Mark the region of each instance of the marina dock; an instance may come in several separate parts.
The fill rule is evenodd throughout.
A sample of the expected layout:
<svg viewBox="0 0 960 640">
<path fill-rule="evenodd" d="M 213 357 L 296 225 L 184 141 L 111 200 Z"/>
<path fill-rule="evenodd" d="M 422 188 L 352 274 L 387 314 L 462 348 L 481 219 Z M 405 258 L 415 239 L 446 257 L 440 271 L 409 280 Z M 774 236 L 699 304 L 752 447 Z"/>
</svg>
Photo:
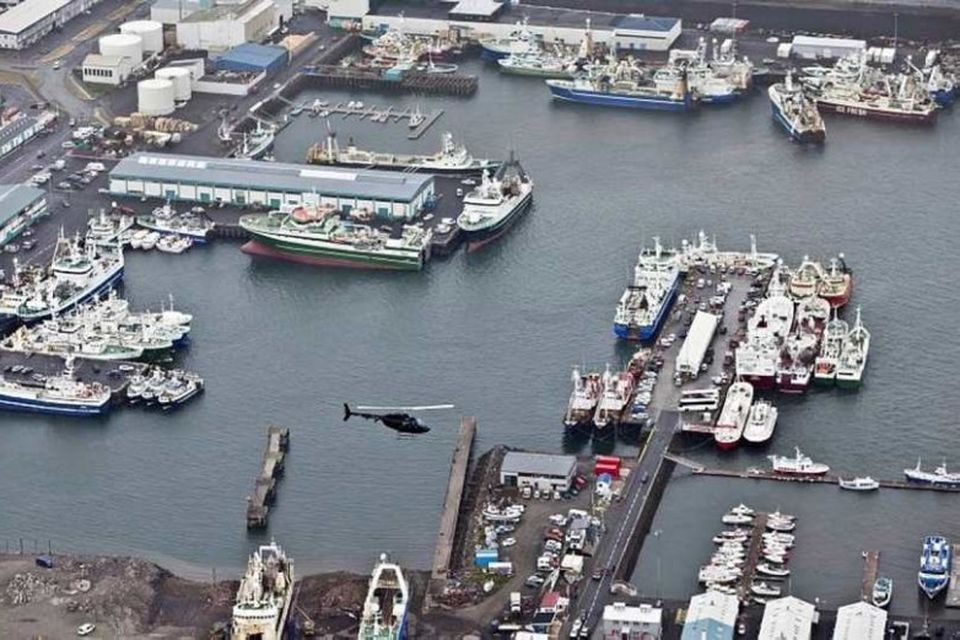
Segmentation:
<svg viewBox="0 0 960 640">
<path fill-rule="evenodd" d="M 457 443 L 453 453 L 448 486 L 444 500 L 431 574 L 431 585 L 444 582 L 450 568 L 459 516 L 476 430 L 476 419 L 472 417 L 462 417 Z"/>
<path fill-rule="evenodd" d="M 839 477 L 834 475 L 810 476 L 795 476 L 778 474 L 772 471 L 755 469 L 738 470 L 732 469 L 707 468 L 694 461 L 678 456 L 673 456 L 675 461 L 691 469 L 694 474 L 706 476 L 735 478 L 787 482 L 799 484 L 818 485 L 830 484 L 839 486 Z M 878 479 L 879 487 L 887 489 L 912 490 L 919 491 L 934 491 L 948 493 L 960 493 L 960 487 L 908 482 L 907 481 Z"/>
<path fill-rule="evenodd" d="M 951 608 L 956 608 L 960 607 L 960 563 L 953 561 L 951 565 L 950 579 L 945 602 L 945 606 Z M 960 544 L 951 545 L 954 560 L 958 557 L 956 554 L 960 553 Z"/>
<path fill-rule="evenodd" d="M 260 471 L 255 481 L 252 495 L 248 497 L 247 518 L 247 529 L 253 529 L 266 528 L 270 506 L 275 501 L 277 481 L 284 474 L 285 458 L 289 445 L 289 429 L 284 427 L 270 426 L 267 431 L 267 445 L 262 459 Z"/>
<path fill-rule="evenodd" d="M 877 578 L 880 553 L 879 550 L 864 551 L 864 561 L 863 574 L 861 586 L 861 599 L 866 602 L 871 602 L 874 584 Z"/>
<path fill-rule="evenodd" d="M 398 79 L 389 78 L 379 71 L 332 65 L 318 65 L 304 72 L 308 84 L 320 89 L 339 88 L 355 90 L 385 90 L 445 95 L 469 96 L 476 92 L 478 85 L 478 77 L 459 73 L 435 74 L 420 72 L 406 72 Z"/>
<path fill-rule="evenodd" d="M 753 582 L 757 565 L 762 555 L 763 547 L 763 535 L 766 531 L 768 515 L 759 511 L 754 518 L 752 535 L 750 539 L 750 545 L 743 568 L 740 583 L 738 587 L 738 597 L 743 602 L 749 601 L 751 597 L 751 586 Z"/>
</svg>

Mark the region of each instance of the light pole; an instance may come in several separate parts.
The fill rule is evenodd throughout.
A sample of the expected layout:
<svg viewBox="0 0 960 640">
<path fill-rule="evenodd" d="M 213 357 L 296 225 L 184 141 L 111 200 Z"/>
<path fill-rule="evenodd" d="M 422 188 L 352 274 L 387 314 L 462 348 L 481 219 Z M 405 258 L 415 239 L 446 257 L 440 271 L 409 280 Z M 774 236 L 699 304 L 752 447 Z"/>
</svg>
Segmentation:
<svg viewBox="0 0 960 640">
<path fill-rule="evenodd" d="M 661 599 L 661 558 L 660 537 L 663 530 L 657 529 L 653 531 L 653 535 L 656 541 L 655 543 L 656 551 L 656 596 L 658 601 Z"/>
</svg>

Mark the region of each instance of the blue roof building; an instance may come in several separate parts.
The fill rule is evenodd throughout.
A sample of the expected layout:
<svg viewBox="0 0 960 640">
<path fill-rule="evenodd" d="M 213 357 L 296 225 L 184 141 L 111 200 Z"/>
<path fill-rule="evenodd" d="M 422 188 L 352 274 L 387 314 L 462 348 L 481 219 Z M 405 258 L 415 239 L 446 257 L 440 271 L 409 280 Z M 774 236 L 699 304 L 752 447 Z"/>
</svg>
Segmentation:
<svg viewBox="0 0 960 640">
<path fill-rule="evenodd" d="M 248 42 L 232 48 L 217 58 L 216 63 L 217 70 L 225 71 L 258 73 L 265 72 L 272 74 L 282 70 L 288 62 L 288 51 L 284 47 Z"/>
<path fill-rule="evenodd" d="M 614 43 L 616 48 L 624 50 L 637 50 L 668 51 L 680 34 L 682 29 L 682 24 L 680 18 L 668 17 L 648 16 L 641 14 L 630 14 L 621 17 L 614 21 Z"/>
<path fill-rule="evenodd" d="M 714 591 L 709 591 L 691 597 L 680 640 L 733 640 L 736 620 L 739 610 L 739 601 L 736 596 L 724 594 Z"/>
</svg>

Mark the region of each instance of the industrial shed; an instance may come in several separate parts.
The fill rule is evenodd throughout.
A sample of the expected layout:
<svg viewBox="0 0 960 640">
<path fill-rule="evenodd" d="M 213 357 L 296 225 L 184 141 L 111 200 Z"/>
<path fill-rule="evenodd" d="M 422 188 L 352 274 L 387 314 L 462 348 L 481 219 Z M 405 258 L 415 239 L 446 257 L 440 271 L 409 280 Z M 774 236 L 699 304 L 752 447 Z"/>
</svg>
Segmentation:
<svg viewBox="0 0 960 640">
<path fill-rule="evenodd" d="M 448 13 L 450 19 L 455 20 L 480 21 L 494 21 L 503 9 L 503 3 L 492 0 L 460 0 Z"/>
<path fill-rule="evenodd" d="M 247 43 L 234 47 L 216 59 L 216 69 L 220 71 L 245 72 L 274 74 L 284 68 L 288 61 L 289 52 L 283 47 L 268 45 L 262 45 L 254 43 Z"/>
<path fill-rule="evenodd" d="M 564 491 L 570 488 L 577 469 L 577 461 L 575 456 L 532 453 L 510 451 L 505 454 L 500 471 L 500 482 L 502 486 L 522 488 L 527 487 L 543 491 Z"/>
<path fill-rule="evenodd" d="M 793 56 L 804 59 L 829 59 L 840 58 L 860 54 L 866 50 L 866 44 L 864 40 L 798 35 L 793 38 L 791 49 Z"/>
<path fill-rule="evenodd" d="M 638 14 L 630 14 L 617 19 L 614 24 L 614 43 L 617 49 L 629 51 L 634 50 L 667 51 L 681 34 L 682 24 L 680 18 L 649 16 Z"/>
</svg>

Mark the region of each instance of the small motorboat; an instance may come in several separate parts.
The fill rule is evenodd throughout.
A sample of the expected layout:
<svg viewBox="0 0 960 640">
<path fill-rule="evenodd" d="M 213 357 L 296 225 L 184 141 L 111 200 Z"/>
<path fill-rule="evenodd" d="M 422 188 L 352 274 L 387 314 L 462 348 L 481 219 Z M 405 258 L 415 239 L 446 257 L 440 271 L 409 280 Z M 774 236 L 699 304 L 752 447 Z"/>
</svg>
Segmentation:
<svg viewBox="0 0 960 640">
<path fill-rule="evenodd" d="M 757 564 L 756 571 L 759 573 L 768 577 L 779 578 L 785 577 L 790 575 L 790 570 L 785 567 L 779 567 L 766 562 Z"/>
<path fill-rule="evenodd" d="M 873 586 L 871 600 L 874 605 L 881 608 L 885 608 L 890 602 L 892 598 L 893 588 L 893 582 L 892 578 L 882 576 L 877 578 Z"/>
<path fill-rule="evenodd" d="M 772 597 L 779 597 L 782 591 L 780 587 L 761 581 L 762 582 L 756 582 L 751 585 L 751 592 L 759 596 Z"/>
<path fill-rule="evenodd" d="M 880 488 L 879 482 L 871 477 L 868 476 L 864 477 L 857 477 L 848 480 L 841 477 L 838 480 L 839 487 L 844 490 L 857 491 L 873 491 Z"/>
<path fill-rule="evenodd" d="M 732 508 L 729 513 L 750 516 L 754 516 L 755 512 L 753 509 L 741 503 L 735 507 Z"/>
<path fill-rule="evenodd" d="M 751 524 L 753 521 L 753 517 L 748 515 L 732 513 L 728 513 L 723 516 L 721 520 L 724 524 Z"/>
</svg>

